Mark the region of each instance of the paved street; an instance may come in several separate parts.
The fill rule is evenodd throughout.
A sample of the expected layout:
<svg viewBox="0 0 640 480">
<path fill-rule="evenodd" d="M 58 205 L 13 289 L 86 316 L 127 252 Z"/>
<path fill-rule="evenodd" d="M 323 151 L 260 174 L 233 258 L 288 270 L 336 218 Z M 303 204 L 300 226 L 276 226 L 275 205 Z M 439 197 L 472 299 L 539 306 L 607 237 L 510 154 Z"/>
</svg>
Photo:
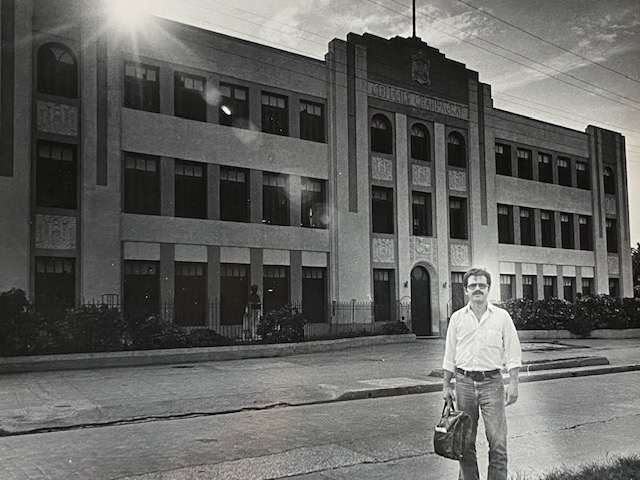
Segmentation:
<svg viewBox="0 0 640 480">
<path fill-rule="evenodd" d="M 455 477 L 456 463 L 436 456 L 431 445 L 431 431 L 441 409 L 440 393 L 423 394 L 254 411 L 124 425 L 24 435 L 0 438 L 0 476 L 3 480 L 64 479 L 99 479 L 134 478 L 138 480 L 216 479 L 233 480 L 296 478 L 303 480 L 352 479 L 438 479 Z M 519 401 L 508 409 L 511 472 L 539 473 L 553 466 L 603 459 L 608 455 L 636 453 L 640 448 L 640 405 L 637 401 L 639 372 L 525 383 L 521 384 Z M 486 442 L 480 441 L 479 452 L 486 452 Z M 486 469 L 486 457 L 481 453 L 482 466 Z"/>
</svg>

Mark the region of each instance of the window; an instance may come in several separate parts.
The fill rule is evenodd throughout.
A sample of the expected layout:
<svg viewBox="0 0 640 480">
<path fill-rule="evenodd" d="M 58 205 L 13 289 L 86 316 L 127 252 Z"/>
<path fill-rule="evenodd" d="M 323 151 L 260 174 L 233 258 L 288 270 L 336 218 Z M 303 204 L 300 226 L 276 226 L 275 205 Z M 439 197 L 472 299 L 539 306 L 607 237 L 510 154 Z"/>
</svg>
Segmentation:
<svg viewBox="0 0 640 480">
<path fill-rule="evenodd" d="M 464 273 L 452 272 L 451 275 L 451 313 L 455 312 L 461 308 L 466 305 L 465 298 L 464 288 L 463 281 Z"/>
<path fill-rule="evenodd" d="M 124 213 L 130 213 L 156 215 L 160 215 L 160 183 L 159 160 L 155 157 L 146 155 L 125 153 L 124 186 Z"/>
<path fill-rule="evenodd" d="M 541 239 L 543 247 L 555 247 L 555 216 L 554 212 L 550 211 L 544 211 L 544 210 L 540 212 L 541 220 Z"/>
<path fill-rule="evenodd" d="M 464 139 L 460 133 L 456 132 L 449 133 L 447 140 L 447 157 L 449 166 L 464 168 L 466 167 L 466 148 Z"/>
<path fill-rule="evenodd" d="M 220 91 L 220 98 L 219 121 L 221 125 L 230 126 L 240 128 L 248 128 L 249 124 L 249 113 L 248 90 L 247 88 L 229 84 L 220 83 L 219 87 Z"/>
<path fill-rule="evenodd" d="M 325 128 L 324 107 L 322 104 L 318 104 L 300 100 L 300 138 L 306 140 L 321 142 L 325 142 Z"/>
<path fill-rule="evenodd" d="M 179 72 L 175 72 L 174 77 L 174 102 L 175 116 L 203 122 L 207 122 L 207 106 L 205 94 L 206 78 Z"/>
<path fill-rule="evenodd" d="M 288 120 L 288 113 L 287 98 L 279 95 L 263 93 L 262 96 L 262 132 L 285 136 L 287 136 L 289 131 Z"/>
<path fill-rule="evenodd" d="M 538 153 L 538 167 L 539 181 L 546 183 L 553 183 L 553 172 L 551 159 L 551 155 L 544 153 Z"/>
<path fill-rule="evenodd" d="M 617 278 L 610 278 L 609 281 L 609 295 L 613 297 L 618 297 L 619 293 L 619 279 Z"/>
<path fill-rule="evenodd" d="M 608 218 L 606 220 L 606 229 L 607 253 L 618 253 L 617 223 L 616 219 Z"/>
<path fill-rule="evenodd" d="M 78 85 L 77 62 L 75 57 L 69 48 L 63 45 L 50 43 L 42 46 L 38 52 L 38 60 L 37 89 L 39 93 L 54 95 L 69 98 L 78 98 Z"/>
<path fill-rule="evenodd" d="M 554 276 L 544 276 L 543 279 L 544 299 L 554 298 L 558 297 L 557 296 L 557 278 Z"/>
<path fill-rule="evenodd" d="M 374 294 L 374 321 L 391 321 L 392 286 L 393 270 L 374 269 L 373 272 Z"/>
<path fill-rule="evenodd" d="M 616 191 L 615 182 L 615 177 L 613 169 L 610 167 L 604 167 L 603 173 L 604 177 L 604 190 L 605 194 L 615 195 Z"/>
<path fill-rule="evenodd" d="M 561 225 L 561 244 L 562 248 L 567 249 L 574 249 L 573 214 L 561 213 L 560 217 Z"/>
<path fill-rule="evenodd" d="M 572 186 L 571 172 L 570 165 L 570 159 L 563 157 L 559 157 L 557 162 L 558 166 L 558 181 L 559 185 Z"/>
<path fill-rule="evenodd" d="M 418 236 L 432 236 L 432 211 L 431 194 L 419 192 L 412 192 L 412 213 L 413 235 Z"/>
<path fill-rule="evenodd" d="M 532 154 L 530 150 L 521 149 L 517 149 L 518 167 L 518 177 L 522 179 L 533 179 L 533 173 Z"/>
<path fill-rule="evenodd" d="M 314 267 L 302 267 L 302 314 L 307 321 L 311 323 L 324 323 L 327 321 L 326 306 L 327 302 L 326 283 L 326 268 Z"/>
<path fill-rule="evenodd" d="M 124 102 L 124 107 L 158 113 L 160 109 L 159 84 L 159 68 L 128 62 L 125 63 Z"/>
<path fill-rule="evenodd" d="M 386 116 L 381 114 L 377 114 L 372 117 L 370 126 L 371 146 L 371 151 L 381 153 L 391 154 L 393 145 L 392 136 L 392 128 L 390 123 Z"/>
<path fill-rule="evenodd" d="M 58 309 L 75 306 L 75 258 L 51 257 L 35 257 L 35 308 L 39 313 L 54 312 Z"/>
<path fill-rule="evenodd" d="M 289 212 L 288 180 L 285 175 L 263 172 L 263 189 L 262 193 L 263 201 L 263 218 L 261 222 L 276 225 L 290 225 Z"/>
<path fill-rule="evenodd" d="M 576 162 L 576 167 L 577 175 L 576 179 L 577 187 L 581 189 L 590 190 L 591 186 L 589 167 L 587 163 L 583 162 Z"/>
<path fill-rule="evenodd" d="M 467 213 L 466 198 L 450 197 L 449 202 L 449 219 L 450 237 L 457 239 L 467 239 Z"/>
<path fill-rule="evenodd" d="M 501 301 L 507 301 L 511 299 L 515 298 L 515 275 L 508 275 L 500 274 L 500 289 Z"/>
<path fill-rule="evenodd" d="M 204 326 L 206 322 L 206 303 L 207 293 L 206 270 L 206 264 L 198 263 L 189 263 L 175 262 L 175 284 L 174 312 L 173 319 L 175 324 L 181 326 Z"/>
<path fill-rule="evenodd" d="M 536 245 L 535 236 L 534 218 L 534 214 L 532 209 L 520 207 L 520 237 L 521 245 L 527 245 L 534 246 Z"/>
<path fill-rule="evenodd" d="M 581 250 L 586 250 L 590 251 L 593 250 L 593 241 L 592 222 L 592 218 L 589 216 L 579 216 L 579 225 L 580 247 Z"/>
<path fill-rule="evenodd" d="M 411 158 L 426 161 L 430 161 L 430 137 L 429 132 L 425 126 L 420 124 L 414 124 L 411 130 Z"/>
<path fill-rule="evenodd" d="M 176 160 L 175 167 L 175 216 L 180 217 L 195 218 L 199 218 L 203 219 L 207 217 L 207 197 L 206 164 Z"/>
<path fill-rule="evenodd" d="M 308 227 L 323 228 L 327 228 L 327 217 L 325 191 L 325 181 L 321 180 L 301 177 L 301 226 Z"/>
<path fill-rule="evenodd" d="M 249 222 L 249 202 L 248 179 L 248 172 L 242 169 L 220 166 L 220 219 L 226 221 Z"/>
<path fill-rule="evenodd" d="M 148 261 L 125 260 L 124 265 L 124 280 L 123 284 L 124 302 L 124 313 L 129 319 L 138 317 L 140 321 L 151 315 L 157 314 L 160 310 L 160 262 Z"/>
<path fill-rule="evenodd" d="M 496 174 L 511 176 L 512 175 L 511 156 L 511 147 L 508 145 L 500 144 L 496 144 L 495 146 Z"/>
<path fill-rule="evenodd" d="M 249 279 L 248 274 L 249 266 L 241 264 L 220 264 L 220 325 L 226 326 L 231 325 L 242 325 L 244 312 L 246 306 L 248 301 L 249 283 Z"/>
<path fill-rule="evenodd" d="M 582 295 L 585 296 L 590 295 L 594 293 L 593 284 L 593 279 L 591 278 L 582 278 Z"/>
<path fill-rule="evenodd" d="M 393 190 L 388 188 L 372 186 L 372 228 L 374 233 L 394 233 L 393 197 Z"/>
<path fill-rule="evenodd" d="M 276 310 L 289 303 L 289 285 L 288 272 L 289 268 L 285 266 L 263 266 L 263 285 L 264 291 L 263 300 L 265 313 L 272 310 Z"/>
<path fill-rule="evenodd" d="M 535 301 L 537 300 L 537 277 L 534 275 L 522 275 L 523 289 L 523 298 Z"/>
<path fill-rule="evenodd" d="M 43 207 L 77 209 L 77 150 L 75 145 L 44 141 L 38 141 L 37 146 L 36 181 L 36 206 Z"/>
<path fill-rule="evenodd" d="M 564 299 L 567 301 L 572 302 L 575 300 L 576 292 L 576 286 L 574 277 L 563 277 L 563 283 Z"/>
<path fill-rule="evenodd" d="M 499 243 L 514 244 L 513 221 L 513 210 L 512 206 L 498 204 L 498 239 Z"/>
</svg>

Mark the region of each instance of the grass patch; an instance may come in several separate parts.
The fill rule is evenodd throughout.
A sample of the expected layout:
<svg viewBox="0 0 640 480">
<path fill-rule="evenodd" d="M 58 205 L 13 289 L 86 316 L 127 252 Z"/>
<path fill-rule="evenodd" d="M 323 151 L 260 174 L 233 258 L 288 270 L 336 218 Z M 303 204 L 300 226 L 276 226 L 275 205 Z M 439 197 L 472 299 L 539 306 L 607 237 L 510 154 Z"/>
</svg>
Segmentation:
<svg viewBox="0 0 640 480">
<path fill-rule="evenodd" d="M 539 480 L 631 480 L 640 479 L 640 457 L 636 455 L 631 456 L 611 458 L 603 462 L 592 462 L 576 467 L 571 468 L 567 467 L 557 468 L 539 477 Z M 532 476 L 520 474 L 510 475 L 510 480 L 533 480 Z"/>
</svg>

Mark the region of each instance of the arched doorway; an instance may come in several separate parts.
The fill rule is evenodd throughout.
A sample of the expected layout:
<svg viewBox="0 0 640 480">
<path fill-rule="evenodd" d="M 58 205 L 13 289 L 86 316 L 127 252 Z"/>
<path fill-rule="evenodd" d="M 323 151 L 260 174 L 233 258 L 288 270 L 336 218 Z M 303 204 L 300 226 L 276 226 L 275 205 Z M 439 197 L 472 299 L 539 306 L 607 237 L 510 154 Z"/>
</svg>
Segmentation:
<svg viewBox="0 0 640 480">
<path fill-rule="evenodd" d="M 411 271 L 411 307 L 412 329 L 416 335 L 431 335 L 431 321 L 430 278 L 427 271 L 424 267 L 418 266 Z"/>
</svg>

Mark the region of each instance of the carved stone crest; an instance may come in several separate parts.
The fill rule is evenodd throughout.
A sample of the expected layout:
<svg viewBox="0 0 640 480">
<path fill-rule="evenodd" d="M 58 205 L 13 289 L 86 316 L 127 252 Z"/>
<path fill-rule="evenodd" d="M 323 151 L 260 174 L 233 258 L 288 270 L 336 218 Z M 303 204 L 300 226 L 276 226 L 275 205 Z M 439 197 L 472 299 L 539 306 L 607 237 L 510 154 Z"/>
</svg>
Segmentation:
<svg viewBox="0 0 640 480">
<path fill-rule="evenodd" d="M 380 180 L 393 181 L 393 165 L 392 161 L 381 157 L 377 157 L 373 156 L 371 160 L 372 176 L 373 179 Z"/>
<path fill-rule="evenodd" d="M 430 63 L 425 54 L 423 50 L 417 50 L 412 54 L 411 59 L 411 79 L 416 82 L 422 85 L 430 85 L 430 81 L 429 72 Z"/>
<path fill-rule="evenodd" d="M 42 101 L 38 101 L 37 106 L 37 115 L 38 131 L 43 132 L 71 136 L 77 136 L 78 132 L 78 111 L 77 107 L 73 106 Z"/>
<path fill-rule="evenodd" d="M 373 262 L 380 263 L 393 263 L 395 260 L 395 243 L 393 239 L 377 238 L 373 238 L 373 256 Z"/>
<path fill-rule="evenodd" d="M 418 165 L 414 164 L 412 167 L 412 182 L 414 185 L 430 187 L 431 185 L 431 171 L 430 167 L 426 166 Z"/>
<path fill-rule="evenodd" d="M 464 244 L 451 244 L 450 247 L 451 265 L 456 266 L 465 266 L 469 265 L 469 250 L 468 245 Z"/>
<path fill-rule="evenodd" d="M 36 237 L 35 242 L 36 248 L 49 249 L 76 249 L 76 218 L 64 216 L 38 214 L 36 217 Z"/>
</svg>

